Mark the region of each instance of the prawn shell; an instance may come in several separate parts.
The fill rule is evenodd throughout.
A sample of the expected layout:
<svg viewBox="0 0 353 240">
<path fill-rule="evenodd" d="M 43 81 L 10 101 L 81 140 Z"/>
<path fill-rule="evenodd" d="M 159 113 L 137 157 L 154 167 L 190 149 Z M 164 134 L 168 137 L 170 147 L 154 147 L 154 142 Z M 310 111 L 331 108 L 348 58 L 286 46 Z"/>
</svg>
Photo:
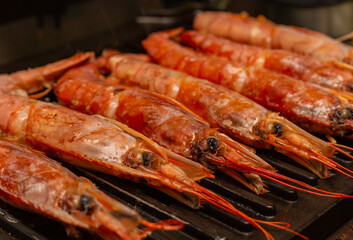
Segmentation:
<svg viewBox="0 0 353 240">
<path fill-rule="evenodd" d="M 353 91 L 353 75 L 352 71 L 347 71 L 333 62 L 298 54 L 283 50 L 275 49 L 268 49 L 239 43 L 215 36 L 215 35 L 193 31 L 185 31 L 180 37 L 181 42 L 206 53 L 214 54 L 218 56 L 224 57 L 234 62 L 244 64 L 247 66 L 261 67 L 273 71 L 284 74 L 303 81 L 320 85 L 324 87 L 342 91 Z"/>
<path fill-rule="evenodd" d="M 350 106 L 350 104 L 342 101 L 336 96 L 310 84 L 261 68 L 245 67 L 243 65 L 233 63 L 223 58 L 201 54 L 189 48 L 182 46 L 170 39 L 169 31 L 151 34 L 143 43 L 144 46 L 154 59 L 164 66 L 185 72 L 195 77 L 200 77 L 233 90 L 247 97 L 269 109 L 281 112 L 288 119 L 298 124 L 305 129 L 323 134 L 342 136 L 346 134 L 349 138 L 349 132 L 353 126 L 336 124 L 332 118 L 336 111 L 342 107 Z M 189 64 L 193 66 L 198 65 L 198 71 L 194 73 L 193 68 L 188 67 Z M 178 61 L 164 61 L 173 57 Z"/>
<path fill-rule="evenodd" d="M 308 55 L 330 60 L 342 61 L 352 65 L 353 61 L 353 51 L 351 47 L 320 33 L 293 26 L 277 25 L 269 21 L 261 15 L 257 18 L 250 17 L 246 14 L 236 14 L 228 12 L 204 12 L 199 14 L 195 17 L 193 26 L 197 30 L 212 33 L 221 37 L 232 39 L 233 41 L 260 46 L 267 48 L 282 49 L 299 53 L 304 55 Z"/>
<path fill-rule="evenodd" d="M 138 233 L 136 229 L 142 219 L 135 211 L 127 207 L 107 196 L 102 192 L 95 188 L 93 184 L 89 181 L 85 181 L 75 175 L 71 172 L 54 161 L 35 151 L 22 146 L 1 140 L 0 143 L 0 168 L 2 169 L 0 177 L 0 185 L 1 199 L 16 207 L 38 213 L 63 223 L 71 228 L 76 227 L 83 228 L 96 233 L 101 236 L 105 236 L 110 239 L 118 236 L 123 239 L 139 239 Z M 90 200 L 97 204 L 90 216 L 84 216 L 84 213 L 80 213 L 79 202 L 82 196 L 89 196 Z M 122 216 L 119 220 L 106 213 L 111 210 Z M 104 226 L 106 220 L 116 224 L 113 226 Z M 100 199 L 105 197 L 104 201 Z M 115 208 L 113 210 L 107 207 Z"/>
</svg>

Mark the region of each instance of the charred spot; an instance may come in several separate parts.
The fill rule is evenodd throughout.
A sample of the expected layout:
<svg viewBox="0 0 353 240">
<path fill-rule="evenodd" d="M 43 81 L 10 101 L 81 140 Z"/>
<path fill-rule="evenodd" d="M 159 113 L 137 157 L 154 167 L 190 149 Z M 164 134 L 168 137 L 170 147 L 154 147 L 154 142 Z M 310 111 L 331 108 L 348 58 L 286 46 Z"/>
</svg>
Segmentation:
<svg viewBox="0 0 353 240">
<path fill-rule="evenodd" d="M 144 152 L 142 155 L 142 159 L 144 167 L 145 166 L 149 166 L 151 163 L 153 158 L 153 154 L 148 152 Z"/>
<path fill-rule="evenodd" d="M 282 124 L 278 123 L 274 123 L 273 126 L 273 130 L 277 137 L 280 137 L 281 136 L 283 132 L 283 128 Z"/>
<path fill-rule="evenodd" d="M 219 139 L 217 139 L 213 137 L 209 137 L 207 140 L 207 142 L 209 149 L 212 153 L 216 153 L 218 149 L 220 144 L 218 140 Z"/>
<path fill-rule="evenodd" d="M 85 195 L 81 195 L 79 202 L 79 207 L 81 211 L 87 213 L 85 214 L 90 214 L 95 207 L 95 203 L 93 202 L 92 198 Z"/>
<path fill-rule="evenodd" d="M 346 85 L 347 86 L 347 90 L 350 92 L 353 92 L 353 82 L 352 84 L 351 82 Z"/>
</svg>

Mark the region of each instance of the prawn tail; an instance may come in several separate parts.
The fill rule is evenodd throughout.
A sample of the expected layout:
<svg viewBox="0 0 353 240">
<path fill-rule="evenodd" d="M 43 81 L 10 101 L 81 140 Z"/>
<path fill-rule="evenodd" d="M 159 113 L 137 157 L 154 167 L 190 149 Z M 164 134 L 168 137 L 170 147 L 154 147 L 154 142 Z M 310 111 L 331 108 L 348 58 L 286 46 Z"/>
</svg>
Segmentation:
<svg viewBox="0 0 353 240">
<path fill-rule="evenodd" d="M 153 231 L 158 229 L 161 230 L 171 230 L 171 231 L 175 230 L 179 230 L 183 228 L 185 224 L 182 221 L 174 219 L 166 219 L 168 220 L 164 220 L 154 223 L 149 222 L 145 220 L 141 220 L 141 224 L 145 226 L 138 234 L 140 238 L 144 238 Z"/>
<path fill-rule="evenodd" d="M 233 205 L 221 197 L 205 188 L 193 182 L 189 181 L 185 181 L 183 182 L 193 189 L 191 191 L 202 199 L 228 212 L 235 215 L 240 217 L 248 221 L 252 225 L 256 228 L 262 231 L 268 240 L 274 240 L 273 236 L 262 227 L 259 223 L 268 225 L 282 229 L 288 231 L 306 239 L 306 237 L 290 229 L 289 230 L 290 224 L 283 222 L 271 222 L 258 220 L 250 217 L 234 207 Z"/>
<path fill-rule="evenodd" d="M 342 198 L 353 198 L 353 196 L 344 194 L 331 192 L 319 189 L 316 188 L 297 180 L 288 177 L 275 172 L 264 169 L 259 168 L 256 170 L 255 168 L 257 174 L 263 177 L 283 185 L 298 190 L 316 195 L 321 196 L 327 197 Z M 283 182 L 286 181 L 288 182 Z M 286 183 L 289 182 L 291 183 Z M 297 185 L 292 185 L 295 184 Z"/>
</svg>

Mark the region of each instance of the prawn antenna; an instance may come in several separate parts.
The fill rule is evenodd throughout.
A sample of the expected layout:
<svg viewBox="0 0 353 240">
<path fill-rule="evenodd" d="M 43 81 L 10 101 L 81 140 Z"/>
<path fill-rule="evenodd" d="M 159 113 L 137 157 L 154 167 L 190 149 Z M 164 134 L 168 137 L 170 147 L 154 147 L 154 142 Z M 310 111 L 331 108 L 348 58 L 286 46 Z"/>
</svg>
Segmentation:
<svg viewBox="0 0 353 240">
<path fill-rule="evenodd" d="M 139 236 L 140 238 L 144 238 L 145 237 L 151 232 L 154 230 L 158 229 L 165 230 L 179 230 L 183 228 L 185 224 L 182 221 L 174 219 L 166 219 L 168 220 L 164 220 L 154 223 L 149 222 L 145 220 L 141 220 L 141 224 L 145 226 L 147 226 L 141 230 L 140 229 Z"/>
<path fill-rule="evenodd" d="M 339 172 L 351 178 L 353 178 L 353 175 L 349 174 L 350 173 L 352 173 L 353 174 L 353 171 L 346 168 L 329 158 L 325 156 L 321 153 L 313 151 L 311 151 L 313 155 L 312 155 L 311 159 L 315 160 Z M 286 142 L 281 139 L 278 138 L 273 136 L 274 135 L 270 135 L 272 141 L 274 142 L 273 145 L 280 145 L 282 148 L 286 146 L 286 147 L 290 147 Z M 333 145 L 334 149 L 340 152 L 343 151 L 337 147 L 336 147 Z M 333 143 L 327 143 L 332 145 Z M 273 137 L 274 139 L 274 140 L 272 139 Z"/>
<path fill-rule="evenodd" d="M 353 148 L 343 145 L 335 143 L 329 143 L 336 151 L 341 153 L 346 156 L 352 159 L 353 159 L 353 156 L 351 155 L 345 151 L 341 149 L 341 148 L 353 151 Z"/>
<path fill-rule="evenodd" d="M 231 203 L 209 190 L 203 187 L 192 181 L 186 181 L 181 182 L 185 184 L 188 188 L 184 190 L 187 191 L 198 196 L 202 199 L 226 211 L 230 213 L 238 216 L 248 221 L 252 225 L 256 228 L 262 231 L 266 237 L 267 240 L 274 240 L 271 234 L 264 229 L 259 223 L 272 226 L 281 229 L 288 231 L 297 235 L 305 239 L 309 239 L 304 236 L 290 229 L 289 230 L 290 224 L 283 222 L 271 222 L 259 220 L 250 217 L 234 207 Z"/>
<path fill-rule="evenodd" d="M 302 182 L 274 172 L 268 170 L 255 167 L 254 167 L 257 174 L 268 179 L 288 187 L 305 192 L 320 196 L 328 197 L 341 198 L 353 198 L 353 196 L 339 193 L 335 193 L 318 189 Z M 306 188 L 308 189 L 306 189 L 292 185 L 282 181 L 280 180 L 285 180 L 293 183 Z M 310 189 L 312 190 L 307 190 Z"/>
</svg>

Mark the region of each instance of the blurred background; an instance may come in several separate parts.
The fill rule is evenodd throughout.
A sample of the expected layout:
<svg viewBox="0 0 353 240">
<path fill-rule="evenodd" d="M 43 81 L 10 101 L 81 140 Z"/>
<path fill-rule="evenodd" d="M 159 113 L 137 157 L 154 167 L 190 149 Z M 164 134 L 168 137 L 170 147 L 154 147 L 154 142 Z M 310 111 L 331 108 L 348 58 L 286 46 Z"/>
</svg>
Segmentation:
<svg viewBox="0 0 353 240">
<path fill-rule="evenodd" d="M 207 10 L 220 10 L 238 12 L 247 11 L 251 16 L 263 15 L 277 23 L 290 24 L 313 29 L 337 37 L 341 36 L 353 30 L 353 1 L 337 0 L 249 0 L 245 1 L 235 0 L 178 0 L 74 0 L 49 1 L 39 0 L 28 1 L 24 0 L 1 0 L 0 5 L 0 72 L 2 73 L 39 65 L 71 55 L 78 51 L 92 50 L 98 53 L 105 48 L 124 48 L 120 51 L 143 51 L 139 44 L 140 40 L 153 31 L 178 26 L 185 26 L 191 29 L 193 17 L 200 11 Z"/>
</svg>

